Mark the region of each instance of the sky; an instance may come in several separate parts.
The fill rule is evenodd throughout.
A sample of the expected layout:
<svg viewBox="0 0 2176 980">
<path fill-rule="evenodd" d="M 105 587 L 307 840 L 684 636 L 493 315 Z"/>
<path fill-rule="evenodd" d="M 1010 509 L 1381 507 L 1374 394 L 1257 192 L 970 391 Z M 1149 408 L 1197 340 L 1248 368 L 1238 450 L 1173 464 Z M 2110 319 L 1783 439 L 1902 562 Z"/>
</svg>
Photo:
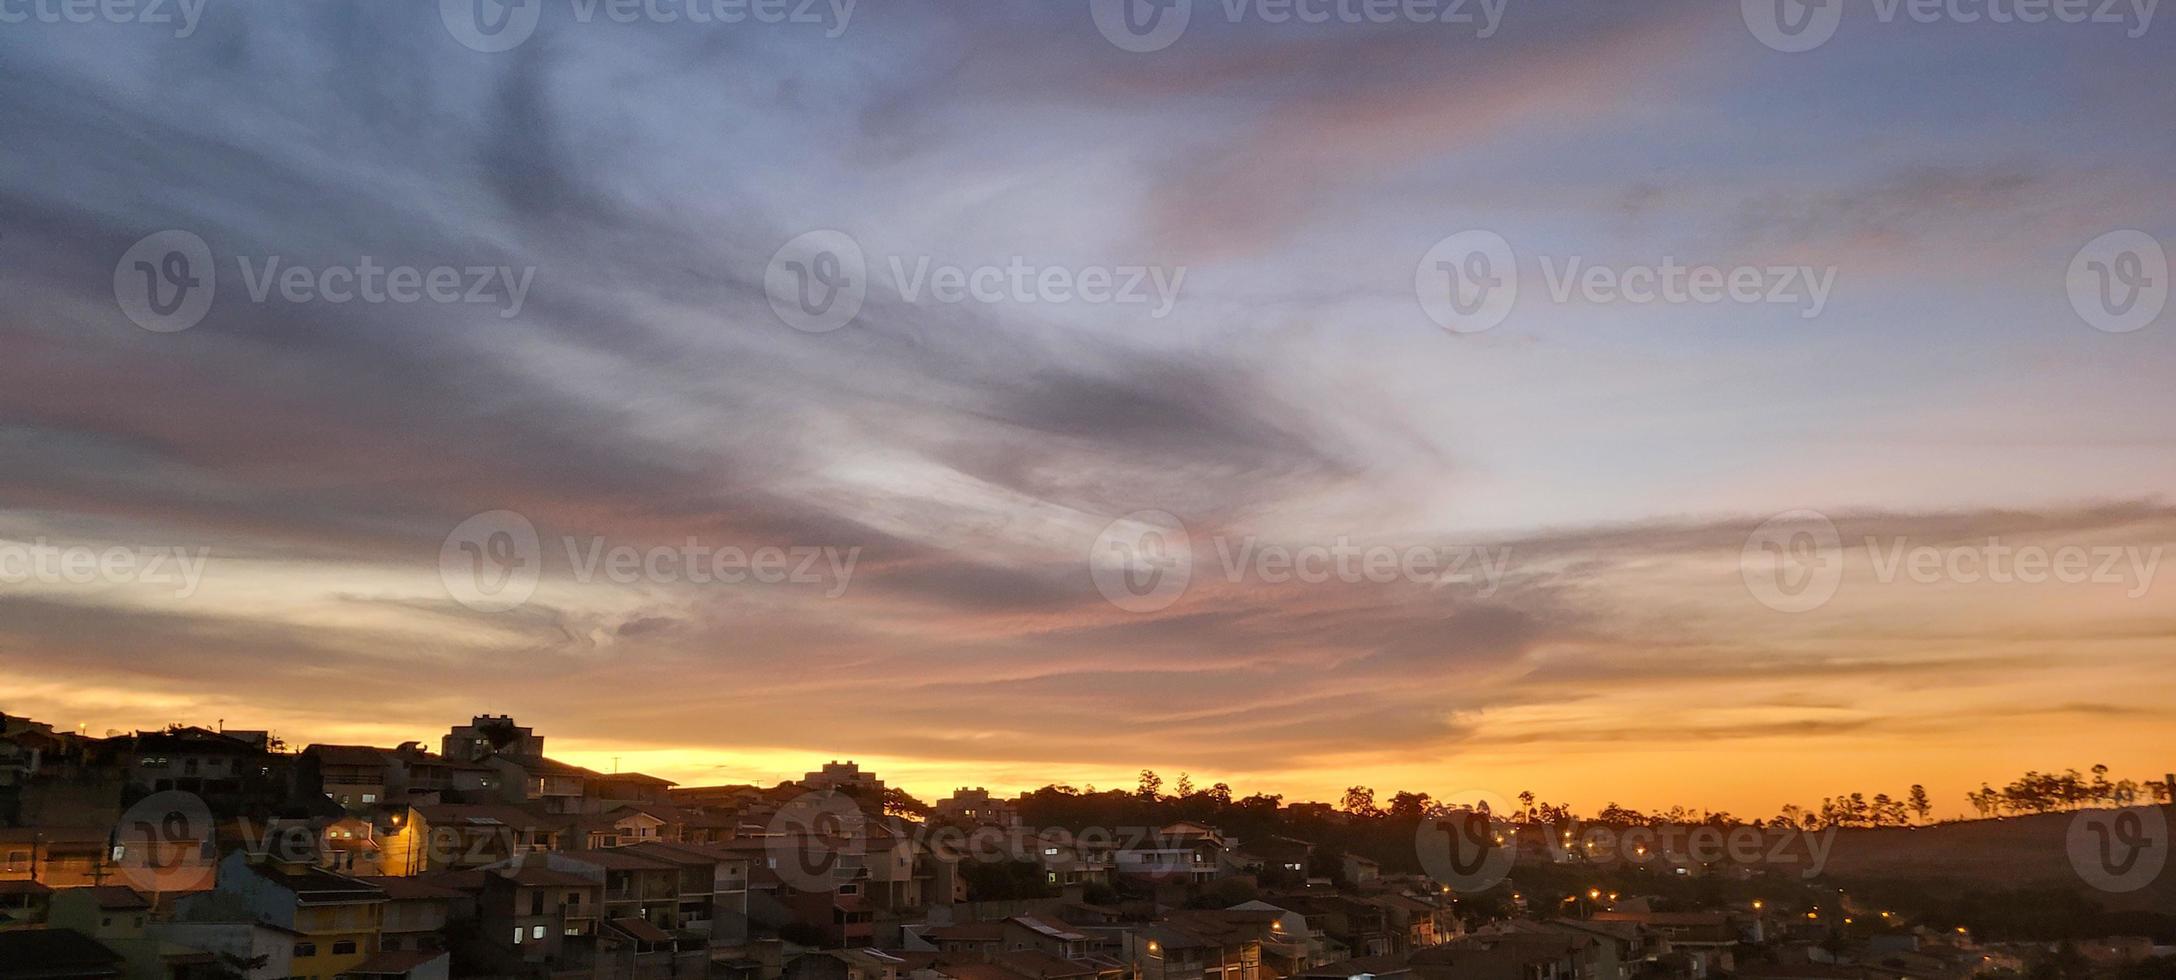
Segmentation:
<svg viewBox="0 0 2176 980">
<path fill-rule="evenodd" d="M 1141 768 L 1293 799 L 1335 799 L 1346 786 L 1770 814 L 1783 804 L 1926 785 L 1944 815 L 1982 782 L 2099 762 L 2139 780 L 2176 768 L 2176 590 L 2158 557 L 2176 538 L 2176 335 L 2163 242 L 2176 243 L 2176 34 L 2141 4 L 2104 6 L 2118 22 L 2018 22 L 2008 0 L 1925 10 L 1849 0 L 1805 33 L 1779 36 L 1767 3 L 1303 3 L 1311 24 L 1272 1 L 1178 0 L 1145 36 L 1103 1 L 794 5 L 783 21 L 707 0 L 281 4 L 209 1 L 75 18 L 58 2 L 0 4 L 0 710 L 95 733 L 179 722 L 275 730 L 291 743 L 434 741 L 476 713 L 513 713 L 565 760 L 703 784 L 775 781 L 848 758 L 929 799 L 957 787 L 1130 786 Z"/>
</svg>

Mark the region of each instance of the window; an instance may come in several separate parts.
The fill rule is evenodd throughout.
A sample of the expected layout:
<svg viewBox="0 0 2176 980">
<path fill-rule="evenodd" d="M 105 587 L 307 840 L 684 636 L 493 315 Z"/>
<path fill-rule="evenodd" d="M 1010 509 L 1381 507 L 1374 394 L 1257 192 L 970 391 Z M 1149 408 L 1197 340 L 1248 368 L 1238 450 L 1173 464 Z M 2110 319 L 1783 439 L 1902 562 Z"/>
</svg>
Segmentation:
<svg viewBox="0 0 2176 980">
<path fill-rule="evenodd" d="M 198 774 L 199 768 L 199 760 L 193 757 L 184 760 L 184 773 L 187 775 L 194 775 Z"/>
<path fill-rule="evenodd" d="M 293 958 L 305 958 L 317 956 L 317 949 L 314 943 L 303 942 L 295 944 L 292 951 Z"/>
<path fill-rule="evenodd" d="M 523 929 L 517 926 L 514 930 L 513 941 L 514 945 L 520 945 L 523 941 L 525 933 Z"/>
<path fill-rule="evenodd" d="M 350 940 L 341 940 L 334 943 L 332 947 L 332 952 L 336 955 L 346 955 L 355 953 L 357 950 L 357 942 Z"/>
<path fill-rule="evenodd" d="M 7 855 L 7 868 L 11 871 L 20 870 L 26 868 L 30 862 L 32 852 L 26 851 L 10 851 Z"/>
<path fill-rule="evenodd" d="M 377 802 L 377 795 L 373 793 L 364 793 L 361 797 L 362 803 L 367 804 L 373 804 Z"/>
<path fill-rule="evenodd" d="M 531 934 L 532 939 L 540 940 L 544 938 L 546 929 L 545 925 L 537 925 L 532 927 Z"/>
</svg>

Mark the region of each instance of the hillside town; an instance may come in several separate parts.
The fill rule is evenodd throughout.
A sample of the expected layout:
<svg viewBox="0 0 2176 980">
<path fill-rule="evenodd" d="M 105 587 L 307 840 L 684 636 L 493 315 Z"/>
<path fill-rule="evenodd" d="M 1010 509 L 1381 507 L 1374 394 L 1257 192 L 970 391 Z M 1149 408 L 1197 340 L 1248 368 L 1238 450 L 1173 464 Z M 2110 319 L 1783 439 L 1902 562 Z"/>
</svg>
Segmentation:
<svg viewBox="0 0 2176 980">
<path fill-rule="evenodd" d="M 1496 840 L 1523 863 L 1498 876 L 1344 849 L 1325 840 L 1347 815 L 1332 806 L 1259 797 L 1215 811 L 1253 817 L 1118 827 L 1047 819 L 1056 790 L 1010 798 L 969 787 L 925 806 L 850 761 L 834 761 L 780 785 L 682 786 L 638 772 L 598 772 L 551 758 L 545 734 L 498 714 L 452 724 L 436 744 L 287 746 L 266 731 L 181 726 L 94 737 L 0 714 L 0 980 L 279 978 L 728 978 L 734 980 L 1852 980 L 2115 976 L 2172 951 L 2139 937 L 2064 944 L 1979 941 L 1968 930 L 1809 891 L 1798 875 L 1707 861 L 1676 843 L 1659 844 L 1651 869 L 1576 863 L 1577 850 L 1539 848 L 1535 823 L 1504 822 Z"/>
</svg>

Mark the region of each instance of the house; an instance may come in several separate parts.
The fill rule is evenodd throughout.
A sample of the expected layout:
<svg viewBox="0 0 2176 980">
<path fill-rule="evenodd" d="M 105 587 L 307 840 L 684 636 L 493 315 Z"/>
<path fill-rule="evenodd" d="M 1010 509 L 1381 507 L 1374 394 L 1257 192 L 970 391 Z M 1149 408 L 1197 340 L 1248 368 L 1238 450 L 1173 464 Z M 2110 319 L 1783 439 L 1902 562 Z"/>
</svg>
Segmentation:
<svg viewBox="0 0 2176 980">
<path fill-rule="evenodd" d="M 71 930 L 87 936 L 123 957 L 125 973 L 138 977 L 163 977 L 176 975 L 176 970 L 212 959 L 203 951 L 165 946 L 148 928 L 154 911 L 151 898 L 130 888 L 116 885 L 59 889 L 51 896 L 50 927 Z"/>
<path fill-rule="evenodd" d="M 1155 880 L 1168 880 L 1198 883 L 1214 879 L 1221 873 L 1224 861 L 1225 841 L 1215 829 L 1198 824 L 1183 822 L 1170 825 L 1145 838 L 1126 842 L 1113 853 L 1116 873 Z"/>
<path fill-rule="evenodd" d="M 1666 946 L 1664 953 L 1682 957 L 1691 976 L 1696 979 L 1734 971 L 1734 950 L 1744 937 L 1729 915 L 1722 913 L 1678 913 L 1635 911 L 1600 911 L 1590 917 L 1593 922 L 1628 922 L 1643 926 L 1659 937 Z"/>
<path fill-rule="evenodd" d="M 1381 876 L 1379 863 L 1364 856 L 1347 852 L 1341 856 L 1341 870 L 1345 880 L 1356 887 L 1366 888 L 1380 880 Z"/>
<path fill-rule="evenodd" d="M 1228 853 L 1228 860 L 1241 871 L 1261 876 L 1265 882 L 1301 883 L 1305 878 L 1313 857 L 1315 844 L 1290 837 L 1273 835 L 1235 845 Z"/>
<path fill-rule="evenodd" d="M 1109 885 L 1115 864 L 1115 845 L 1105 842 L 1081 841 L 1063 828 L 1050 828 L 1038 833 L 1033 844 L 1038 861 L 1042 866 L 1048 884 L 1058 888 L 1092 885 Z"/>
<path fill-rule="evenodd" d="M 295 975 L 290 970 L 294 937 L 285 931 L 242 917 L 225 917 L 222 910 L 192 899 L 177 918 L 154 920 L 149 927 L 149 935 L 165 946 L 196 951 L 216 963 L 226 964 L 233 968 L 262 958 L 262 965 L 241 971 L 246 980 L 279 980 Z"/>
<path fill-rule="evenodd" d="M 1413 952 L 1407 959 L 1413 980 L 1576 980 L 1577 969 L 1570 944 L 1482 938 L 1475 936 Z"/>
<path fill-rule="evenodd" d="M 1344 960 L 1309 968 L 1303 972 L 1295 975 L 1300 980 L 1410 980 L 1414 975 L 1412 969 L 1402 957 L 1377 956 Z"/>
<path fill-rule="evenodd" d="M 1261 939 L 1257 930 L 1243 924 L 1175 913 L 1169 920 L 1129 931 L 1123 939 L 1122 955 L 1138 980 L 1193 980 L 1214 975 L 1219 980 L 1263 980 Z"/>
<path fill-rule="evenodd" d="M 447 980 L 450 974 L 451 956 L 446 951 L 384 951 L 341 973 L 344 980 L 385 980 L 392 977 L 401 980 Z"/>
<path fill-rule="evenodd" d="M 252 782 L 261 781 L 267 773 L 265 744 L 242 733 L 229 734 L 196 727 L 177 727 L 162 732 L 141 732 L 108 740 L 125 763 L 130 786 L 149 792 L 180 790 L 209 798 L 241 796 Z"/>
<path fill-rule="evenodd" d="M 540 853 L 558 848 L 566 832 L 566 823 L 539 816 L 517 807 L 491 804 L 444 804 L 408 808 L 404 827 L 393 827 L 394 832 L 380 842 L 386 854 L 384 869 L 387 874 L 411 874 L 423 871 L 486 867 L 504 863 L 520 855 Z"/>
<path fill-rule="evenodd" d="M 532 728 L 517 726 L 509 715 L 477 715 L 467 726 L 454 726 L 441 741 L 441 755 L 446 759 L 478 764 L 493 756 L 502 753 L 520 757 L 543 757 L 545 737 L 535 735 Z"/>
<path fill-rule="evenodd" d="M 304 749 L 298 759 L 298 774 L 305 786 L 313 786 L 334 802 L 345 808 L 368 808 L 388 799 L 387 788 L 396 781 L 388 750 L 365 746 L 313 744 Z"/>
<path fill-rule="evenodd" d="M 1004 922 L 968 922 L 930 928 L 921 932 L 919 938 L 941 952 L 972 957 L 987 961 L 1006 949 L 1006 928 Z"/>
<path fill-rule="evenodd" d="M 1002 921 L 1000 933 L 1003 950 L 1009 951 L 1037 951 L 1063 959 L 1076 960 L 1085 958 L 1089 951 L 1089 936 L 1062 925 L 1029 916 L 1015 916 Z"/>
<path fill-rule="evenodd" d="M 217 891 L 240 901 L 256 920 L 294 934 L 291 975 L 332 977 L 359 965 L 379 951 L 383 909 L 388 900 L 386 892 L 368 882 L 301 863 L 270 860 L 253 863 L 249 854 L 238 850 L 228 855 L 218 866 Z"/>
<path fill-rule="evenodd" d="M 784 980 L 902 980 L 905 973 L 905 960 L 898 956 L 872 948 L 855 948 L 811 952 L 796 958 L 786 965 L 783 974 Z"/>
<path fill-rule="evenodd" d="M 653 842 L 628 848 L 637 855 L 668 860 L 682 867 L 680 899 L 686 929 L 707 930 L 713 947 L 738 945 L 749 941 L 749 888 L 751 860 L 747 853 L 713 845 L 664 842 Z M 710 877 L 706 885 L 700 878 L 705 873 Z"/>
<path fill-rule="evenodd" d="M 540 858 L 551 869 L 576 874 L 601 885 L 601 919 L 607 924 L 640 921 L 671 937 L 671 931 L 683 928 L 680 890 L 684 868 L 673 861 L 634 852 L 626 848 L 547 853 Z M 651 942 L 649 935 L 645 932 L 637 937 Z"/>
<path fill-rule="evenodd" d="M 123 976 L 123 961 L 120 955 L 81 933 L 67 929 L 39 929 L 0 932 L 0 980 L 101 980 Z"/>
<path fill-rule="evenodd" d="M 985 788 L 962 788 L 956 790 L 953 795 L 933 804 L 929 819 L 969 826 L 991 826 L 1009 829 L 1020 826 L 1020 818 L 1014 802 L 993 798 Z"/>
<path fill-rule="evenodd" d="M 47 922 L 49 905 L 52 889 L 38 882 L 26 879 L 0 880 L 0 931 L 41 926 Z"/>
<path fill-rule="evenodd" d="M 863 772 L 856 763 L 850 760 L 844 763 L 832 759 L 819 770 L 805 774 L 799 785 L 810 790 L 844 790 L 864 800 L 881 801 L 887 791 L 884 782 L 872 773 Z"/>
<path fill-rule="evenodd" d="M 462 892 L 415 877 L 369 876 L 356 879 L 381 890 L 387 896 L 380 920 L 380 952 L 438 952 L 444 950 L 444 930 L 453 917 L 454 909 L 467 898 Z"/>
<path fill-rule="evenodd" d="M 531 861 L 512 867 L 479 872 L 477 909 L 480 931 L 486 941 L 519 962 L 561 969 L 593 963 L 598 952 L 603 888 L 598 880 Z"/>
</svg>

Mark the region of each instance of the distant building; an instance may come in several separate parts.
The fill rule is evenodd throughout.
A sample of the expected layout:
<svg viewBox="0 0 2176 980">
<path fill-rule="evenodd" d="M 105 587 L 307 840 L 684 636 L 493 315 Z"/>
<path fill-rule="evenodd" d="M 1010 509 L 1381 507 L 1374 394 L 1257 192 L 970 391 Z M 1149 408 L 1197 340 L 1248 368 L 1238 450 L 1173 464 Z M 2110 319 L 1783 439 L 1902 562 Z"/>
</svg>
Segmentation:
<svg viewBox="0 0 2176 980">
<path fill-rule="evenodd" d="M 1009 829 L 1020 826 L 1020 818 L 1016 807 L 1010 800 L 994 799 L 985 788 L 963 788 L 955 790 L 953 795 L 933 804 L 930 818 L 975 826 L 995 826 Z"/>
</svg>

